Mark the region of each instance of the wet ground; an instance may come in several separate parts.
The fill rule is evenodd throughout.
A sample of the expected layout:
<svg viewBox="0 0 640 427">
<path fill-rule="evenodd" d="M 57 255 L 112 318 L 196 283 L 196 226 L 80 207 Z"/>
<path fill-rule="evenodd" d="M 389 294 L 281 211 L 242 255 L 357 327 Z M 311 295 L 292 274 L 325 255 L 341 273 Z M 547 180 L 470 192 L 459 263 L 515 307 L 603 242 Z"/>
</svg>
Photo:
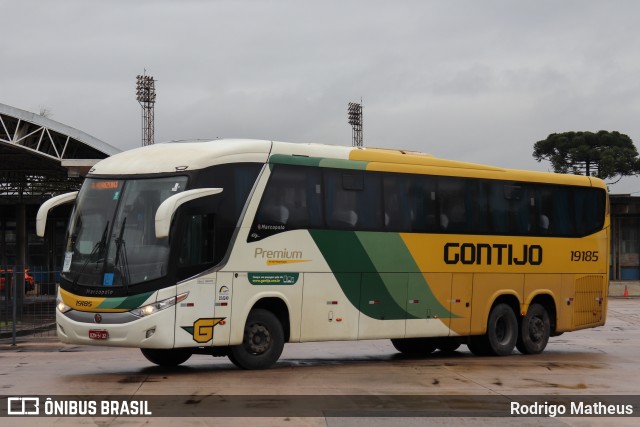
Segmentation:
<svg viewBox="0 0 640 427">
<path fill-rule="evenodd" d="M 275 415 L 271 417 L 239 418 L 246 402 L 232 401 L 241 409 L 220 413 L 234 418 L 183 418 L 191 425 L 316 425 L 320 426 L 435 425 L 619 425 L 640 425 L 640 418 L 548 418 L 477 418 L 483 413 L 473 409 L 487 409 L 498 400 L 520 395 L 533 396 L 569 395 L 592 399 L 599 396 L 640 395 L 640 299 L 610 299 L 607 323 L 604 327 L 569 333 L 552 339 L 542 355 L 525 356 L 518 353 L 500 358 L 471 356 L 464 345 L 453 355 L 434 354 L 429 358 L 408 357 L 398 354 L 388 340 L 353 342 L 308 343 L 287 345 L 280 361 L 274 369 L 263 371 L 240 371 L 225 358 L 194 356 L 182 367 L 168 370 L 153 366 L 135 349 L 100 348 L 64 345 L 52 340 L 45 342 L 19 342 L 16 347 L 0 343 L 0 387 L 4 396 L 72 394 L 89 396 L 98 395 L 125 396 L 176 395 L 176 408 L 168 408 L 178 415 L 181 410 L 202 408 L 215 403 L 211 396 L 262 396 L 253 403 L 258 415 Z M 403 410 L 415 404 L 408 399 L 385 400 L 385 396 L 410 395 L 431 395 L 426 407 L 441 415 L 472 415 L 466 418 L 448 416 L 424 418 L 395 417 L 399 410 L 390 410 L 389 416 L 363 417 L 347 413 L 322 412 L 318 400 L 328 405 L 332 402 L 350 402 L 357 407 L 359 395 L 377 399 L 383 407 Z M 175 420 L 164 418 L 103 417 L 99 418 L 55 418 L 38 418 L 42 425 L 78 423 L 93 425 L 113 425 L 176 424 Z M 272 404 L 281 406 L 283 412 L 259 413 L 260 405 L 269 405 L 268 396 L 274 397 Z M 287 416 L 287 404 L 292 408 L 309 406 L 309 413 L 292 410 Z M 30 425 L 27 419 L 11 418 L 11 424 Z M 492 396 L 486 405 L 477 396 Z"/>
</svg>

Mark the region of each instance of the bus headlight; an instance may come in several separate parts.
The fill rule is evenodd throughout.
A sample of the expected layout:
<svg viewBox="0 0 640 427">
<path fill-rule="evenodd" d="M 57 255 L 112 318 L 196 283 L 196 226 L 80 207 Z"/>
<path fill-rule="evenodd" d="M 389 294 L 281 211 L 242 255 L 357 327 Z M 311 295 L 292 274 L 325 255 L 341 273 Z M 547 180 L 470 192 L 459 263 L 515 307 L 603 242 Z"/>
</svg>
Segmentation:
<svg viewBox="0 0 640 427">
<path fill-rule="evenodd" d="M 56 302 L 57 309 L 62 313 L 65 313 L 71 310 L 71 307 L 67 306 L 61 299 L 57 299 Z"/>
<path fill-rule="evenodd" d="M 188 292 L 160 301 L 149 304 L 130 311 L 132 314 L 138 317 L 144 317 L 153 314 L 170 307 L 187 298 L 189 293 Z"/>
</svg>

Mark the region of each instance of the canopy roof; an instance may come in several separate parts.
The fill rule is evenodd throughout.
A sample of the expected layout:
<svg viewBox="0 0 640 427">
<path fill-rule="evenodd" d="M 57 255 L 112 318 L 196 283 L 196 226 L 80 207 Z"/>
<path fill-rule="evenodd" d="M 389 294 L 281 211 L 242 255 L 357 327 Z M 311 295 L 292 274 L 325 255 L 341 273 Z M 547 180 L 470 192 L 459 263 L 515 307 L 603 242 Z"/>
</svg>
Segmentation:
<svg viewBox="0 0 640 427">
<path fill-rule="evenodd" d="M 40 115 L 0 103 L 0 203 L 14 203 L 18 200 L 37 202 L 54 194 L 75 190 L 79 188 L 81 180 L 76 166 L 81 165 L 87 166 L 121 151 L 120 150 L 83 132 Z"/>
</svg>

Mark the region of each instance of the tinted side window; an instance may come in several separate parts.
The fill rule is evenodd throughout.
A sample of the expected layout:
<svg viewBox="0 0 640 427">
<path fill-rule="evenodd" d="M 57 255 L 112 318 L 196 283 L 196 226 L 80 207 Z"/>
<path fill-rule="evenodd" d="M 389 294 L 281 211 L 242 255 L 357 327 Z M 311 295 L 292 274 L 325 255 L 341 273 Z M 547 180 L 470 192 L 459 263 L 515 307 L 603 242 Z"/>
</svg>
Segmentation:
<svg viewBox="0 0 640 427">
<path fill-rule="evenodd" d="M 381 231 L 383 226 L 382 195 L 381 187 L 382 185 L 382 177 L 380 173 L 364 173 L 364 187 L 358 200 L 358 212 L 361 219 L 359 227 L 362 230 L 366 230 Z"/>
<path fill-rule="evenodd" d="M 488 186 L 488 201 L 490 213 L 490 229 L 493 233 L 500 234 L 506 234 L 508 231 L 508 204 L 504 197 L 503 183 L 499 181 L 494 182 L 490 182 Z"/>
<path fill-rule="evenodd" d="M 364 171 L 284 165 L 275 165 L 259 206 L 249 239 L 253 241 L 284 231 L 296 229 L 321 229 L 439 233 L 455 233 L 570 237 L 590 234 L 603 227 L 606 193 L 599 189 L 493 180 L 410 174 L 369 172 Z"/>
<path fill-rule="evenodd" d="M 446 228 L 446 224 L 443 223 L 441 217 L 438 212 L 439 196 L 437 192 L 437 180 L 435 177 L 426 175 L 412 175 L 409 180 L 409 189 L 410 211 L 408 212 L 411 226 L 409 231 L 416 232 L 436 232 Z"/>
<path fill-rule="evenodd" d="M 465 201 L 465 179 L 441 177 L 438 180 L 438 193 L 440 213 L 440 223 L 444 231 L 457 233 L 468 232 L 467 211 Z"/>
<path fill-rule="evenodd" d="M 486 234 L 490 232 L 489 195 L 489 190 L 490 184 L 485 180 L 476 180 L 468 179 L 466 181 L 465 202 L 468 226 L 468 230 L 472 231 L 479 234 Z"/>
<path fill-rule="evenodd" d="M 384 221 L 384 228 L 389 231 L 412 232 L 437 232 L 443 229 L 438 211 L 437 186 L 437 178 L 429 175 L 410 175 L 391 173 L 385 173 L 383 177 Z"/>
<path fill-rule="evenodd" d="M 530 188 L 526 185 L 518 183 L 505 183 L 503 187 L 504 192 L 504 196 L 508 203 L 509 209 L 509 232 L 515 234 L 523 235 L 524 234 L 529 234 L 533 231 L 530 224 L 531 218 L 531 201 L 529 195 Z"/>
<path fill-rule="evenodd" d="M 250 234 L 249 241 L 257 240 L 283 231 L 304 228 L 322 228 L 324 223 L 322 213 L 322 179 L 321 170 L 317 168 L 283 165 L 274 165 L 270 178 L 261 200 Z"/>
<path fill-rule="evenodd" d="M 585 235 L 590 234 L 600 229 L 603 225 L 606 200 L 606 194 L 602 189 L 588 188 L 575 189 L 574 196 L 574 209 L 576 232 L 581 235 Z"/>
<path fill-rule="evenodd" d="M 366 174 L 362 171 L 331 169 L 324 169 L 324 200 L 326 225 L 330 229 L 363 230 L 380 230 L 382 226 L 382 208 L 380 194 L 380 175 L 376 173 L 370 173 Z"/>
<path fill-rule="evenodd" d="M 412 225 L 412 220 L 414 216 L 414 211 L 410 193 L 411 176 L 399 174 L 383 174 L 382 178 L 383 182 L 383 200 L 384 226 L 387 231 L 411 231 Z"/>
<path fill-rule="evenodd" d="M 575 234 L 575 229 L 572 219 L 571 210 L 572 200 L 569 188 L 552 186 L 540 186 L 536 192 L 536 203 L 539 221 L 539 230 L 541 234 L 557 236 L 570 236 Z"/>
</svg>

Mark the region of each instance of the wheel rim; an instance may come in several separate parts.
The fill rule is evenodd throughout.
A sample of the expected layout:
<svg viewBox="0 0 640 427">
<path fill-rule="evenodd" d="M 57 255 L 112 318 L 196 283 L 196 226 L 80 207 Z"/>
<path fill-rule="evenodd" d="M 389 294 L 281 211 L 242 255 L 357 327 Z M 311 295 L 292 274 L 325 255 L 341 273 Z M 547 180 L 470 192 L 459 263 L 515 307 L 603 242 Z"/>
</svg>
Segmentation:
<svg viewBox="0 0 640 427">
<path fill-rule="evenodd" d="M 541 341 L 544 335 L 544 323 L 542 319 L 538 317 L 535 317 L 530 320 L 529 325 L 529 336 L 532 342 L 537 342 Z"/>
<path fill-rule="evenodd" d="M 495 330 L 495 334 L 498 342 L 500 343 L 504 343 L 506 339 L 508 334 L 507 332 L 508 328 L 505 320 L 503 317 L 499 317 L 501 318 L 497 319 Z"/>
<path fill-rule="evenodd" d="M 251 354 L 263 354 L 270 348 L 272 340 L 269 330 L 263 324 L 254 323 L 246 331 L 247 337 L 245 347 Z"/>
</svg>

